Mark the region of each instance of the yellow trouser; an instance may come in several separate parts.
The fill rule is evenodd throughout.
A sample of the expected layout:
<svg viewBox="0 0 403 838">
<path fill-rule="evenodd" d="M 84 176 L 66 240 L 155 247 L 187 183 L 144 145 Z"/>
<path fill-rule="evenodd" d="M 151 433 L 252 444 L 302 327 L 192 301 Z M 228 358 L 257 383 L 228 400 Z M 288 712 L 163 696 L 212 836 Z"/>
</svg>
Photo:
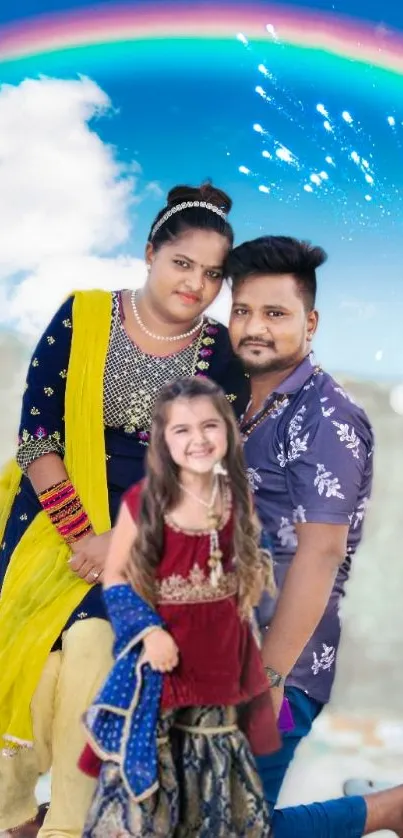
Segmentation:
<svg viewBox="0 0 403 838">
<path fill-rule="evenodd" d="M 85 742 L 81 718 L 97 692 L 111 666 L 113 635 L 111 627 L 106 621 L 94 618 L 75 623 L 63 636 L 62 650 L 50 653 L 31 706 L 35 745 L 33 749 L 23 750 L 12 758 L 0 757 L 0 830 L 7 830 L 34 818 L 37 812 L 35 789 L 38 777 L 52 769 L 50 806 L 38 838 L 80 838 L 96 782 L 82 774 L 76 766 Z"/>
</svg>

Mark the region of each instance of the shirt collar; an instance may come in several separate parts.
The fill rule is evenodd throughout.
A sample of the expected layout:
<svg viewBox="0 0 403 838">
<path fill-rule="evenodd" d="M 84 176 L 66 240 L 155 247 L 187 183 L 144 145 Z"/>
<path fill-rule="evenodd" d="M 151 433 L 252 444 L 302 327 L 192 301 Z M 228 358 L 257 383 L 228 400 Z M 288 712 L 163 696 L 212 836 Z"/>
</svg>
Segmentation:
<svg viewBox="0 0 403 838">
<path fill-rule="evenodd" d="M 290 395 L 301 389 L 301 388 L 312 375 L 314 370 L 317 366 L 317 362 L 314 353 L 312 352 L 303 359 L 303 360 L 277 387 L 274 394 L 281 395 Z"/>
</svg>

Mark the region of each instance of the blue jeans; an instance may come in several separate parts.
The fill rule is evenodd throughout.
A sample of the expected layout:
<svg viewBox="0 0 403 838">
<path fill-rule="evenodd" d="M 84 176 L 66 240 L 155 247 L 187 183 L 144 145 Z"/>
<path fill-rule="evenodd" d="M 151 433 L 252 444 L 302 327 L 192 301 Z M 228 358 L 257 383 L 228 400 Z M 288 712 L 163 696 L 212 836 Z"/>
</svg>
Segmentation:
<svg viewBox="0 0 403 838">
<path fill-rule="evenodd" d="M 272 809 L 274 809 L 287 771 L 293 759 L 296 750 L 301 740 L 309 734 L 313 723 L 323 709 L 323 705 L 307 695 L 301 690 L 294 687 L 286 687 L 285 694 L 289 701 L 294 721 L 294 726 L 293 730 L 282 735 L 282 748 L 268 757 L 257 758 L 258 769 L 264 789 L 266 799 Z"/>
<path fill-rule="evenodd" d="M 364 832 L 367 811 L 365 800 L 361 797 L 344 798 L 304 806 L 290 807 L 283 809 L 274 809 L 285 775 L 300 741 L 310 732 L 313 722 L 322 710 L 323 705 L 306 695 L 303 691 L 293 687 L 287 687 L 286 694 L 291 707 L 295 725 L 293 731 L 283 734 L 283 745 L 280 751 L 266 757 L 257 757 L 256 762 L 263 786 L 266 799 L 273 814 L 273 830 L 274 838 L 324 838 L 361 838 Z"/>
</svg>

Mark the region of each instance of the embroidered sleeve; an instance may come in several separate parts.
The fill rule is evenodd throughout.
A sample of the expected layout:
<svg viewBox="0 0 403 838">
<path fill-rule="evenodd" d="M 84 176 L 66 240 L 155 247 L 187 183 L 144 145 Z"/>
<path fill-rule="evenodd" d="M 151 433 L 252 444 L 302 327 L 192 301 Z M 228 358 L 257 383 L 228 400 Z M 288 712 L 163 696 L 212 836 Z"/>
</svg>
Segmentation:
<svg viewBox="0 0 403 838">
<path fill-rule="evenodd" d="M 55 453 L 64 457 L 64 404 L 67 372 L 71 347 L 72 331 L 72 311 L 73 299 L 71 296 L 60 308 L 43 334 L 35 350 L 29 367 L 23 399 L 19 435 L 19 441 L 16 459 L 21 469 L 25 472 L 33 461 L 48 453 Z"/>
<path fill-rule="evenodd" d="M 293 505 L 295 522 L 351 524 L 359 499 L 364 493 L 369 497 L 371 491 L 373 438 L 369 424 L 365 425 L 359 413 L 342 411 L 337 406 L 332 412 L 320 405 L 314 406 L 307 404 L 296 411 L 287 427 L 286 438 L 279 456 L 279 462 L 285 468 L 288 491 Z"/>
</svg>

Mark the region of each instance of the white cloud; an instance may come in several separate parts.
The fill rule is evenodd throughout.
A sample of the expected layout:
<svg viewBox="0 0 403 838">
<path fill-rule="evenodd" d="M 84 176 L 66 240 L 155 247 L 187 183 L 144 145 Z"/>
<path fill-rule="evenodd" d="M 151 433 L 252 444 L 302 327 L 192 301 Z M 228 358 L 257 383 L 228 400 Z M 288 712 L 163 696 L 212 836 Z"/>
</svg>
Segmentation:
<svg viewBox="0 0 403 838">
<path fill-rule="evenodd" d="M 38 80 L 26 80 L 17 86 L 3 85 L 0 90 L 0 322 L 13 325 L 18 331 L 38 334 L 62 299 L 74 288 L 98 287 L 111 288 L 141 284 L 143 277 L 143 262 L 128 256 L 113 257 L 114 252 L 128 241 L 130 233 L 130 208 L 139 198 L 135 194 L 139 165 L 133 163 L 126 166 L 117 161 L 115 150 L 102 141 L 94 128 L 94 120 L 110 111 L 112 105 L 105 93 L 91 80 L 84 78 L 74 81 L 42 78 Z M 150 184 L 150 190 L 158 193 L 158 184 Z"/>
<path fill-rule="evenodd" d="M 140 195 L 136 188 L 141 169 L 136 160 L 124 165 L 118 161 L 115 149 L 103 142 L 96 132 L 96 120 L 113 112 L 112 104 L 103 90 L 90 79 L 65 80 L 42 78 L 37 80 L 27 79 L 17 86 L 0 85 L 0 327 L 12 328 L 32 345 L 64 298 L 73 290 L 98 287 L 108 289 L 140 286 L 145 278 L 144 262 L 128 254 L 116 256 L 116 248 L 122 251 L 130 236 L 130 210 L 146 194 L 161 198 L 163 194 L 158 183 L 150 180 Z M 228 321 L 230 291 L 225 287 L 211 310 L 211 314 L 224 322 Z"/>
<path fill-rule="evenodd" d="M 138 287 L 142 285 L 145 279 L 146 272 L 143 260 L 125 256 L 111 258 L 82 255 L 44 259 L 36 271 L 28 275 L 14 290 L 7 303 L 7 322 L 24 335 L 37 337 L 64 299 L 71 291 L 95 288 L 101 288 L 109 290 Z"/>
</svg>

